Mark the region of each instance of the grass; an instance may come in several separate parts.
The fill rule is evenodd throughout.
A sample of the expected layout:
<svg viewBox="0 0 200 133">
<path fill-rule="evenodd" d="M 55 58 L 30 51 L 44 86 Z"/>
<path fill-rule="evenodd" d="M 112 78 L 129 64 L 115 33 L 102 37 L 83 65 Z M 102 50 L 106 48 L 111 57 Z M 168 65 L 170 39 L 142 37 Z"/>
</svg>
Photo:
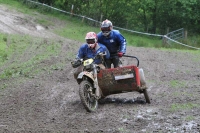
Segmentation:
<svg viewBox="0 0 200 133">
<path fill-rule="evenodd" d="M 177 92 L 173 92 L 173 95 L 176 97 L 182 96 L 182 95 L 190 97 L 194 97 L 193 93 L 184 92 L 180 92 L 176 91 Z"/>
<path fill-rule="evenodd" d="M 2 70 L 4 71 L 0 72 L 0 79 L 7 79 L 13 77 L 23 76 L 28 77 L 33 77 L 30 75 L 35 75 L 40 73 L 41 71 L 42 73 L 43 68 L 38 66 L 41 62 L 47 60 L 51 57 L 53 56 L 57 56 L 59 53 L 61 48 L 61 44 L 54 42 L 53 40 L 48 42 L 41 38 L 40 39 L 27 36 L 15 35 L 8 35 L 6 41 L 7 39 L 7 44 L 8 48 L 4 51 L 4 55 L 7 55 L 5 60 L 1 60 L 1 66 L 5 68 Z M 51 69 L 52 65 L 48 65 L 48 69 Z M 4 45 L 0 45 L 1 49 L 5 47 Z M 7 66 L 2 66 L 5 64 L 10 64 Z M 2 37 L 3 35 L 4 34 L 0 34 Z M 51 64 L 54 65 L 56 64 Z"/>
<path fill-rule="evenodd" d="M 195 117 L 193 116 L 187 116 L 183 119 L 189 122 L 190 121 L 195 120 Z"/>
<path fill-rule="evenodd" d="M 54 23 L 43 19 L 37 19 L 36 22 L 41 25 L 44 26 L 54 26 Z"/>
<path fill-rule="evenodd" d="M 5 89 L 8 85 L 4 83 L 4 85 L 3 83 L 0 87 L 0 89 Z"/>
<path fill-rule="evenodd" d="M 6 59 L 7 61 L 7 55 L 8 57 L 6 50 L 7 45 L 6 47 L 7 37 L 6 39 L 4 34 L 0 34 L 0 41 L 1 39 L 0 44 L 0 67 L 3 61 L 4 62 Z"/>
<path fill-rule="evenodd" d="M 173 88 L 184 88 L 186 85 L 185 81 L 171 80 L 170 82 L 170 86 Z"/>
<path fill-rule="evenodd" d="M 78 24 L 73 22 L 72 20 L 72 22 L 68 22 L 64 28 L 55 30 L 55 33 L 61 36 L 72 39 L 73 40 L 79 41 L 81 42 L 85 42 L 85 39 L 84 39 L 87 32 L 91 31 L 98 32 L 97 28 L 88 26 L 83 23 Z M 74 28 L 69 28 L 72 27 Z"/>
<path fill-rule="evenodd" d="M 179 103 L 174 103 L 176 104 L 172 104 L 170 108 L 170 111 L 175 112 L 176 111 L 185 110 L 189 110 L 195 108 L 199 108 L 200 106 L 199 104 L 187 103 L 181 103 L 183 104 Z"/>
</svg>

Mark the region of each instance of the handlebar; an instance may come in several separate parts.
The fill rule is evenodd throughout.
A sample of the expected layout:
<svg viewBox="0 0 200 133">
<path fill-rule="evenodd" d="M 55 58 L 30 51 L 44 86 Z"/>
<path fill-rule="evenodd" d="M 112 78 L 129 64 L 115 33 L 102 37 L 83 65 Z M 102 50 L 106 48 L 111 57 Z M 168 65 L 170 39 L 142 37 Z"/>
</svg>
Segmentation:
<svg viewBox="0 0 200 133">
<path fill-rule="evenodd" d="M 137 57 L 128 55 L 123 55 L 123 57 L 128 57 L 135 58 L 137 61 L 137 68 L 139 65 L 139 59 Z"/>
</svg>

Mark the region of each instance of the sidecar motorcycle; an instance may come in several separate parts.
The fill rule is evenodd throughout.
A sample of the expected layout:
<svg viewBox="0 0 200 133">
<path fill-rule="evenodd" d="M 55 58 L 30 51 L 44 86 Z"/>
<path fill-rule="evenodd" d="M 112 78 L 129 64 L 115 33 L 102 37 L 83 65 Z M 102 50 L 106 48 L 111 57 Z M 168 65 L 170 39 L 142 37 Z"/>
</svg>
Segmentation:
<svg viewBox="0 0 200 133">
<path fill-rule="evenodd" d="M 79 66 L 79 65 L 83 65 L 83 70 L 78 76 L 77 81 L 79 85 L 79 92 L 80 98 L 85 108 L 88 112 L 93 112 L 97 110 L 98 106 L 98 101 L 104 98 L 109 95 L 136 91 L 140 93 L 143 93 L 146 101 L 146 103 L 150 103 L 150 101 L 147 90 L 143 69 L 139 67 L 139 60 L 138 58 L 134 56 L 124 55 L 124 57 L 128 57 L 133 58 L 137 60 L 137 65 L 124 66 L 116 68 L 105 69 L 101 69 L 100 66 L 94 63 L 94 59 L 97 58 L 102 58 L 102 63 L 104 63 L 103 57 L 102 55 L 104 54 L 100 54 L 95 57 L 96 58 L 84 60 L 79 60 L 75 62 L 71 62 L 73 67 L 75 68 Z"/>
</svg>

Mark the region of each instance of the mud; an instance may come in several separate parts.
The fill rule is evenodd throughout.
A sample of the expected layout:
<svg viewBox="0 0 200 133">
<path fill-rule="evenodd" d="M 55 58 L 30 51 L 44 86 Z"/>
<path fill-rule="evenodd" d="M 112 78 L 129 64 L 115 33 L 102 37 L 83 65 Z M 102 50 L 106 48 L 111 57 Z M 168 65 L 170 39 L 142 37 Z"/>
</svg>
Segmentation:
<svg viewBox="0 0 200 133">
<path fill-rule="evenodd" d="M 127 55 L 133 55 L 138 57 L 140 61 L 140 68 L 143 68 L 147 83 L 149 96 L 151 100 L 151 104 L 145 103 L 144 95 L 136 92 L 125 93 L 108 96 L 100 102 L 97 112 L 92 113 L 88 113 L 81 103 L 78 92 L 79 87 L 73 78 L 73 69 L 68 62 L 63 69 L 55 70 L 51 73 L 45 73 L 36 77 L 32 78 L 19 77 L 18 79 L 0 80 L 1 87 L 6 83 L 13 83 L 7 89 L 0 89 L 0 133 L 9 133 L 13 132 L 18 133 L 56 133 L 60 132 L 73 133 L 148 133 L 156 132 L 168 133 L 199 133 L 200 131 L 200 69 L 200 60 L 198 56 L 189 52 L 185 52 L 177 50 L 165 50 L 149 48 L 127 47 Z M 46 28 L 36 23 L 33 17 L 22 14 L 14 10 L 11 10 L 0 4 L 0 32 L 11 34 L 27 34 L 44 38 L 48 38 L 59 37 L 50 30 L 54 27 Z M 71 50 L 68 45 L 72 43 L 78 47 L 81 43 L 78 43 L 71 40 L 60 37 L 63 41 L 62 50 L 67 51 Z M 58 57 L 47 62 L 43 62 L 43 65 L 48 65 L 67 57 L 63 56 L 62 51 Z M 129 65 L 135 63 L 131 59 L 123 57 L 122 59 L 123 65 Z"/>
</svg>

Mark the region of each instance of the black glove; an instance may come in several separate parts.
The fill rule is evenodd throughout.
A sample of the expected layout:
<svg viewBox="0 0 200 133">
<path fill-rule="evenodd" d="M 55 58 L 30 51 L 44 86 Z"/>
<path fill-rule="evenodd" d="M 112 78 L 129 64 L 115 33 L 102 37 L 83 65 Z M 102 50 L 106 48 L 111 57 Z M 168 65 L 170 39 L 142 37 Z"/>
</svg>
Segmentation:
<svg viewBox="0 0 200 133">
<path fill-rule="evenodd" d="M 76 68 L 82 64 L 81 60 L 76 60 L 71 62 L 73 68 Z"/>
</svg>

